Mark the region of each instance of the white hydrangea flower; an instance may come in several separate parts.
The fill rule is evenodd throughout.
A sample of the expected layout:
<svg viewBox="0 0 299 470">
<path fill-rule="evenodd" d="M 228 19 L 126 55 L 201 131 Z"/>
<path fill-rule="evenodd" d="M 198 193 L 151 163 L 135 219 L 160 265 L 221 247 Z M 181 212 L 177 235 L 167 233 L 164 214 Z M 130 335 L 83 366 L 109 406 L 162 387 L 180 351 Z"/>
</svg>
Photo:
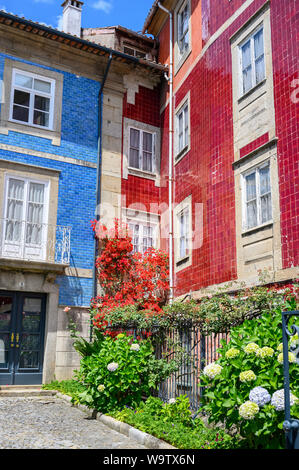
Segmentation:
<svg viewBox="0 0 299 470">
<path fill-rule="evenodd" d="M 289 351 L 288 356 L 289 363 L 294 363 L 296 362 L 296 358 L 294 354 L 291 351 L 290 353 Z M 280 353 L 277 358 L 278 362 L 281 364 L 283 364 L 283 353 Z"/>
<path fill-rule="evenodd" d="M 296 334 L 292 337 L 291 338 L 290 343 L 290 347 L 295 348 L 299 345 L 299 339 L 298 334 Z"/>
<path fill-rule="evenodd" d="M 239 376 L 241 382 L 247 382 L 252 381 L 256 379 L 256 376 L 252 370 L 246 370 L 248 371 L 241 372 Z"/>
<path fill-rule="evenodd" d="M 267 390 L 264 388 L 259 386 L 252 389 L 249 394 L 249 399 L 250 401 L 255 403 L 260 406 L 264 406 L 266 404 L 271 401 L 271 396 Z"/>
<path fill-rule="evenodd" d="M 284 389 L 281 389 L 277 391 L 272 395 L 271 403 L 277 411 L 283 411 L 284 409 L 285 402 L 284 397 Z M 292 406 L 298 399 L 290 392 L 290 406 Z"/>
<path fill-rule="evenodd" d="M 220 374 L 222 370 L 222 366 L 219 366 L 221 365 L 215 363 L 211 363 L 204 368 L 203 373 L 205 375 L 211 379 L 215 378 L 216 376 Z"/>
<path fill-rule="evenodd" d="M 274 354 L 274 350 L 270 347 L 264 346 L 266 347 L 260 348 L 257 350 L 256 351 L 256 355 L 261 358 L 270 357 L 272 357 Z"/>
<path fill-rule="evenodd" d="M 242 418 L 248 420 L 250 420 L 254 418 L 255 416 L 259 411 L 259 407 L 255 402 L 249 401 L 247 401 L 241 405 L 239 409 L 239 413 Z"/>
<path fill-rule="evenodd" d="M 113 362 L 109 364 L 108 364 L 107 368 L 110 372 L 114 372 L 119 366 L 119 364 L 114 362 Z"/>
<path fill-rule="evenodd" d="M 230 348 L 225 354 L 225 357 L 229 359 L 234 358 L 238 356 L 240 352 L 238 349 L 234 348 Z"/>
<path fill-rule="evenodd" d="M 168 403 L 171 404 L 175 404 L 176 402 L 176 398 L 172 398 L 170 399 L 169 399 Z"/>
<path fill-rule="evenodd" d="M 256 352 L 259 348 L 259 346 L 255 343 L 248 343 L 250 344 L 246 345 L 244 349 L 245 353 L 250 354 L 256 353 Z"/>
<path fill-rule="evenodd" d="M 101 383 L 98 387 L 98 391 L 101 392 L 103 392 L 105 390 L 105 386 L 102 384 Z"/>
<path fill-rule="evenodd" d="M 139 351 L 140 349 L 140 345 L 136 343 L 135 343 L 131 345 L 130 350 L 135 351 Z"/>
</svg>

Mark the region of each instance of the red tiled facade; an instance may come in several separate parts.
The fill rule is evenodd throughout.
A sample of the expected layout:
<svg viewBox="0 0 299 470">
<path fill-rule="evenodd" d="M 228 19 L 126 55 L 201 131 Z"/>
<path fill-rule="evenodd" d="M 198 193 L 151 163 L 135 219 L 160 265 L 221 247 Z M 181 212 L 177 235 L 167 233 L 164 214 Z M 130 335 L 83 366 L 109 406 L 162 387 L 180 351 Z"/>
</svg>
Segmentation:
<svg viewBox="0 0 299 470">
<path fill-rule="evenodd" d="M 299 240 L 298 117 L 299 94 L 295 92 L 298 84 L 298 22 L 296 14 L 296 0 L 272 0 L 268 3 L 263 0 L 236 0 L 220 2 L 216 0 L 191 0 L 191 15 L 193 51 L 174 76 L 174 110 L 190 93 L 190 150 L 174 166 L 174 201 L 177 205 L 188 196 L 192 195 L 192 229 L 196 231 L 195 222 L 196 204 L 203 204 L 203 243 L 192 251 L 192 263 L 184 269 L 176 270 L 174 276 L 175 296 L 197 291 L 205 287 L 238 279 L 236 225 L 236 194 L 234 168 L 234 152 L 233 77 L 231 39 L 265 5 L 270 7 L 271 41 L 273 72 L 273 89 L 275 118 L 275 136 L 277 140 L 277 153 L 281 246 L 281 271 L 286 270 L 280 279 L 287 280 L 294 276 L 294 269 L 290 274 L 286 269 L 298 267 Z M 168 171 L 169 115 L 168 96 L 164 85 L 153 90 L 140 87 L 135 100 L 135 106 L 124 101 L 124 117 L 161 127 L 161 175 L 160 188 L 153 181 L 129 175 L 127 179 L 122 179 L 122 193 L 126 195 L 127 205 L 138 202 L 147 205 L 151 202 L 168 203 Z M 271 140 L 269 130 L 254 138 L 250 138 L 238 151 L 238 159 L 249 156 Z M 159 62 L 169 62 L 169 22 L 167 17 L 159 31 L 160 49 Z M 161 240 L 161 248 L 168 249 L 168 238 Z M 156 26 L 149 26 L 147 30 L 153 34 Z M 172 5 L 174 9 L 180 2 L 173 1 Z"/>
</svg>

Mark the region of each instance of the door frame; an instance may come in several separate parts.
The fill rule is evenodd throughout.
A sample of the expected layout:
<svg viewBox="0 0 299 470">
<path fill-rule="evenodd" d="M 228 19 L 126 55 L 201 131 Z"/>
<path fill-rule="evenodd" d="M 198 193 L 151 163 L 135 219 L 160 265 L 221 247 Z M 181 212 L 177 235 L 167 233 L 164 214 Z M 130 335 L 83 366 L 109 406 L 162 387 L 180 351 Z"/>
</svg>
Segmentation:
<svg viewBox="0 0 299 470">
<path fill-rule="evenodd" d="M 9 355 L 9 362 L 8 372 L 0 372 L 0 385 L 37 385 L 42 384 L 43 370 L 44 363 L 45 341 L 46 309 L 47 295 L 43 293 L 11 291 L 0 290 L 0 295 L 8 296 L 12 296 L 12 309 L 10 331 L 10 339 L 13 332 L 14 334 L 14 344 L 12 348 L 10 340 L 9 344 L 10 346 Z M 18 366 L 19 362 L 19 354 L 17 354 L 16 343 L 16 334 L 21 335 L 21 318 L 25 297 L 32 298 L 37 298 L 41 299 L 41 313 L 40 336 L 40 355 L 39 366 L 34 370 L 30 369 L 19 372 Z"/>
</svg>

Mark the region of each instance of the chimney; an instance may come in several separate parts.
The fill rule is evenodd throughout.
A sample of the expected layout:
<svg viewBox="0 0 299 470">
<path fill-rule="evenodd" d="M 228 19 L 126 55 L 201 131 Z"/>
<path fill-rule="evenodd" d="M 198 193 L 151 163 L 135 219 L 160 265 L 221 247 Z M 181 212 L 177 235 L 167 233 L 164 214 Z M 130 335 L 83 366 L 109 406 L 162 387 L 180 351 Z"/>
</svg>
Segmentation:
<svg viewBox="0 0 299 470">
<path fill-rule="evenodd" d="M 69 34 L 74 35 L 81 38 L 81 22 L 82 10 L 83 2 L 78 0 L 66 0 L 62 3 L 63 11 L 63 20 L 62 31 Z"/>
</svg>

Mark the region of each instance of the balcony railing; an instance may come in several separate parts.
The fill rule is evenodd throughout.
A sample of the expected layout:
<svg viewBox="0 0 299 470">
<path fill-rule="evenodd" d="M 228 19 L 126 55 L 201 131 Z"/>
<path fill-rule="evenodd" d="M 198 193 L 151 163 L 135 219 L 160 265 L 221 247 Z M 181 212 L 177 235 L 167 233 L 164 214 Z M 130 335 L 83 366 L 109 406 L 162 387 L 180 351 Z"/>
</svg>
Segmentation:
<svg viewBox="0 0 299 470">
<path fill-rule="evenodd" d="M 27 260 L 28 261 L 42 261 L 46 262 L 66 265 L 70 264 L 70 247 L 71 227 L 67 226 L 43 224 L 26 221 L 22 221 L 9 219 L 0 219 L 0 256 L 3 258 Z"/>
</svg>

